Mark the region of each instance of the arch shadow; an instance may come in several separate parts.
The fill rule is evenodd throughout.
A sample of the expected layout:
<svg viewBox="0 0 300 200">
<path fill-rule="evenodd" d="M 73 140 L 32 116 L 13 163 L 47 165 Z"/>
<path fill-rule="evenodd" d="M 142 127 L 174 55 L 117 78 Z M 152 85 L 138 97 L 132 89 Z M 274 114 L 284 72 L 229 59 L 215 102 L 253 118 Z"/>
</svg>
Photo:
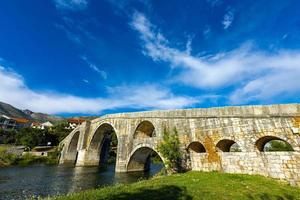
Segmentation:
<svg viewBox="0 0 300 200">
<path fill-rule="evenodd" d="M 203 144 L 197 141 L 194 141 L 190 143 L 187 148 L 188 151 L 199 153 L 205 153 L 206 151 L 206 150 Z"/>
<path fill-rule="evenodd" d="M 151 156 L 154 154 L 156 154 L 161 160 L 165 165 L 163 157 L 156 151 L 156 150 L 149 146 L 142 146 L 135 148 L 130 155 L 126 166 L 127 172 L 144 171 L 148 171 L 150 170 L 151 160 Z"/>
<path fill-rule="evenodd" d="M 133 135 L 133 139 L 137 139 L 148 138 L 155 137 L 156 135 L 155 131 L 155 127 L 154 127 L 153 123 L 147 120 L 143 120 L 145 121 L 140 122 L 135 130 Z"/>
<path fill-rule="evenodd" d="M 239 146 L 234 140 L 228 139 L 224 139 L 220 140 L 216 145 L 216 148 L 221 151 L 224 152 L 241 152 L 241 150 Z"/>
<path fill-rule="evenodd" d="M 116 130 L 113 126 L 112 124 L 106 122 L 101 124 L 95 129 L 95 130 L 87 148 L 89 155 L 93 161 L 91 162 L 94 163 L 103 164 L 107 162 L 109 156 L 109 152 L 111 145 L 111 143 L 115 141 L 117 143 L 116 146 L 117 148 L 118 141 L 118 136 Z M 116 147 L 116 156 L 118 152 L 118 151 Z"/>
</svg>

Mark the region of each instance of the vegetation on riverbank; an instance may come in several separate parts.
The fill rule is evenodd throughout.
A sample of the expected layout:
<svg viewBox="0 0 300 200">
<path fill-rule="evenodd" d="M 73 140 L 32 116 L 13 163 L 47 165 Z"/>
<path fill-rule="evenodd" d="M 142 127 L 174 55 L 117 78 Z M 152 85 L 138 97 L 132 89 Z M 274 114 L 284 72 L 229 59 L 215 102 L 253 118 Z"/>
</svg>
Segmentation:
<svg viewBox="0 0 300 200">
<path fill-rule="evenodd" d="M 58 162 L 58 156 L 59 152 L 56 148 L 54 151 L 48 153 L 48 156 L 35 156 L 27 153 L 23 154 L 25 155 L 12 153 L 7 150 L 11 147 L 3 146 L 1 147 L 0 148 L 0 167 L 4 167 L 14 165 L 19 165 L 24 166 L 34 164 L 57 164 Z"/>
<path fill-rule="evenodd" d="M 83 199 L 87 200 L 104 199 L 110 200 L 123 199 L 139 200 L 146 199 L 165 199 L 163 200 L 172 199 L 199 199 L 212 200 L 217 199 L 230 200 L 234 199 L 238 200 L 247 199 L 253 200 L 258 199 L 264 199 L 268 200 L 275 199 L 300 199 L 300 192 L 299 188 L 290 186 L 285 183 L 273 179 L 255 175 L 227 174 L 223 173 L 213 172 L 208 173 L 204 172 L 187 172 L 187 173 L 156 177 L 150 180 L 146 180 L 128 185 L 120 185 L 112 186 L 70 194 L 69 195 L 53 197 L 47 199 L 66 200 L 72 200 Z"/>
<path fill-rule="evenodd" d="M 66 123 L 59 123 L 54 126 L 50 128 L 42 129 L 40 129 L 28 127 L 17 130 L 11 129 L 13 130 L 6 130 L 0 129 L 0 137 L 3 138 L 0 142 L 1 143 L 5 144 L 22 145 L 27 147 L 32 148 L 36 146 L 42 146 L 47 145 L 50 141 L 51 145 L 57 146 L 72 130 L 64 128 L 68 126 Z"/>
</svg>

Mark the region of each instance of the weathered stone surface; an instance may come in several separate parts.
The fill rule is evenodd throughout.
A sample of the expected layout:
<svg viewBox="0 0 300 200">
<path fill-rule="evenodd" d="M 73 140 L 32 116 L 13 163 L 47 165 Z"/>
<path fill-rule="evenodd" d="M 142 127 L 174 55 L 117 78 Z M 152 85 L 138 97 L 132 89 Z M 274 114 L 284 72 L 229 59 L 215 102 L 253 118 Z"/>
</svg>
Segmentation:
<svg viewBox="0 0 300 200">
<path fill-rule="evenodd" d="M 300 104 L 287 104 L 285 105 L 229 107 L 200 109 L 188 109 L 165 111 L 153 111 L 130 113 L 123 113 L 107 115 L 83 124 L 68 135 L 61 144 L 63 148 L 60 159 L 60 163 L 73 163 L 79 166 L 99 165 L 102 144 L 106 134 L 111 131 L 115 131 L 118 138 L 118 146 L 116 166 L 116 171 L 122 172 L 142 170 L 146 169 L 147 158 L 152 150 L 157 152 L 157 146 L 162 139 L 163 128 L 172 129 L 176 127 L 180 138 L 182 152 L 185 159 L 183 165 L 193 170 L 210 171 L 220 171 L 232 173 L 258 174 L 286 180 L 293 184 L 300 185 L 300 137 L 299 133 L 300 123 Z M 280 139 L 289 143 L 293 148 L 294 152 L 261 152 L 263 145 L 271 139 Z M 223 152 L 229 150 L 233 142 L 229 141 L 234 141 L 239 147 L 241 152 Z M 204 147 L 197 147 L 191 142 L 196 142 Z"/>
</svg>

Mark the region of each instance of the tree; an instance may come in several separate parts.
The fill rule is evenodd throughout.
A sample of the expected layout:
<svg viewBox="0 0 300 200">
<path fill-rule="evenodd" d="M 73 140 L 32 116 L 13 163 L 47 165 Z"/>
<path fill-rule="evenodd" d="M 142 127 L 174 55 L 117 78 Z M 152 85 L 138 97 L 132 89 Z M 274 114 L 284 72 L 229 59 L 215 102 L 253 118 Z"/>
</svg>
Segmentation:
<svg viewBox="0 0 300 200">
<path fill-rule="evenodd" d="M 165 160 L 166 170 L 167 168 L 168 173 L 175 173 L 180 171 L 181 169 L 181 159 L 180 144 L 177 131 L 176 128 L 174 128 L 172 133 L 170 133 L 165 127 L 164 129 L 163 136 L 163 140 L 158 146 L 158 150 Z"/>
</svg>

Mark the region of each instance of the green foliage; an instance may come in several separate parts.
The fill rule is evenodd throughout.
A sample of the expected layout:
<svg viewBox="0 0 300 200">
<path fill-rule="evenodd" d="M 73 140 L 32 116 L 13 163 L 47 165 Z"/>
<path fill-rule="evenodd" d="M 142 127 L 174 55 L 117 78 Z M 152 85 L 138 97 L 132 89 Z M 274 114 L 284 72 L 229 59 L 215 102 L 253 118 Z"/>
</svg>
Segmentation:
<svg viewBox="0 0 300 200">
<path fill-rule="evenodd" d="M 106 199 L 104 200 L 127 199 L 136 200 L 151 199 L 155 200 L 159 199 L 168 200 L 190 199 L 199 200 L 213 200 L 217 199 L 228 200 L 243 200 L 247 199 L 252 200 L 259 200 L 300 199 L 300 192 L 299 188 L 289 186 L 286 184 L 273 179 L 255 175 L 230 174 L 211 172 L 212 173 L 202 172 L 189 172 L 185 173 L 167 176 L 156 177 L 150 180 L 146 180 L 131 184 L 110 186 L 102 188 L 89 190 L 71 194 L 49 198 L 49 199 L 66 200 L 75 200 L 80 199 L 91 200 L 98 199 L 96 200 Z"/>
<path fill-rule="evenodd" d="M 165 127 L 163 134 L 163 140 L 158 146 L 158 150 L 161 154 L 165 160 L 166 169 L 170 172 L 176 172 L 180 171 L 181 167 L 181 159 L 180 144 L 177 131 L 176 128 L 174 128 L 172 133 L 170 133 Z"/>
<path fill-rule="evenodd" d="M 293 151 L 293 149 L 291 145 L 286 142 L 279 140 L 273 140 L 269 142 L 265 147 L 265 151 Z"/>
<path fill-rule="evenodd" d="M 49 143 L 50 141 L 52 146 L 57 146 L 72 130 L 64 128 L 68 126 L 67 123 L 60 123 L 50 129 L 38 129 L 29 127 L 23 128 L 17 131 L 15 130 L 11 130 L 3 131 L 3 129 L 0 133 L 0 137 L 1 136 L 4 138 L 2 142 L 5 144 L 9 144 L 22 145 L 32 148 L 39 145 L 47 145 L 48 141 Z"/>
<path fill-rule="evenodd" d="M 56 136 L 59 142 L 63 140 L 72 130 L 71 129 L 67 129 L 64 127 L 68 127 L 68 123 L 66 122 L 62 122 L 56 125 L 51 128 L 51 133 Z"/>
</svg>

